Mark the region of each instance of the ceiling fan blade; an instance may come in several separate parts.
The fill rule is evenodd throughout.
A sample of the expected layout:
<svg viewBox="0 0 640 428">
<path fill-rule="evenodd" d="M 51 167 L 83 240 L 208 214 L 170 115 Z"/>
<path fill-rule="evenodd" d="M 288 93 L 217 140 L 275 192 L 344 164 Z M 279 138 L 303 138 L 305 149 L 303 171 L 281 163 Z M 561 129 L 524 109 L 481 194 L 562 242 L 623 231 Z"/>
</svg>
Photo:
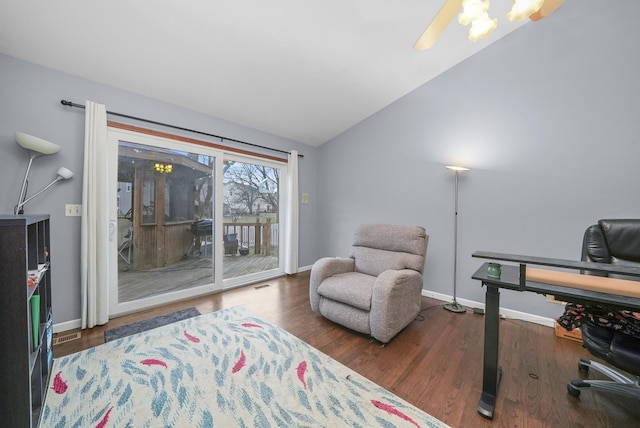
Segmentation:
<svg viewBox="0 0 640 428">
<path fill-rule="evenodd" d="M 416 42 L 413 47 L 414 50 L 423 50 L 432 47 L 440 35 L 460 9 L 462 6 L 462 0 L 446 0 L 445 4 L 442 7 L 421 36 Z"/>
<path fill-rule="evenodd" d="M 564 0 L 545 0 L 541 8 L 536 12 L 531 15 L 530 18 L 533 21 L 537 21 L 551 14 L 562 4 Z"/>
</svg>

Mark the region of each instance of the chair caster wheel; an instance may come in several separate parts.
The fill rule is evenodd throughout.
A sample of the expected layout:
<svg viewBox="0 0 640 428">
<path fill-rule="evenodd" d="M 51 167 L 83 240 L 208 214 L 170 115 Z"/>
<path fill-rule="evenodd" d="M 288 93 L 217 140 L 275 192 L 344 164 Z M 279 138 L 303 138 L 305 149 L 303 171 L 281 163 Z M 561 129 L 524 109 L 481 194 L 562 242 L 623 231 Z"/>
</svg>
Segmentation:
<svg viewBox="0 0 640 428">
<path fill-rule="evenodd" d="M 589 359 L 584 358 L 580 358 L 579 362 L 578 363 L 578 370 L 583 374 L 587 374 L 589 371 L 589 369 L 591 362 Z"/>
<path fill-rule="evenodd" d="M 581 392 L 580 389 L 576 388 L 571 384 L 567 384 L 567 391 L 569 394 L 570 395 L 575 397 L 579 397 Z"/>
</svg>

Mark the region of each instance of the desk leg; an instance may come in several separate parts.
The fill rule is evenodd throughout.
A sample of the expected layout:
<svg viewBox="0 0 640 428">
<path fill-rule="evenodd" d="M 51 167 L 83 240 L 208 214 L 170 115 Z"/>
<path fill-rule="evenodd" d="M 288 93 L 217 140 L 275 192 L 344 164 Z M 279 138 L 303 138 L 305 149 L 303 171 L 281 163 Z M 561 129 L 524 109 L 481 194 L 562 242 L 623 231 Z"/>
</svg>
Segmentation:
<svg viewBox="0 0 640 428">
<path fill-rule="evenodd" d="M 483 391 L 477 409 L 478 412 L 485 418 L 492 419 L 496 401 L 498 385 L 501 374 L 501 369 L 498 365 L 499 323 L 499 288 L 490 284 L 484 284 L 487 288 L 486 292 L 485 311 L 484 352 L 483 375 Z"/>
</svg>

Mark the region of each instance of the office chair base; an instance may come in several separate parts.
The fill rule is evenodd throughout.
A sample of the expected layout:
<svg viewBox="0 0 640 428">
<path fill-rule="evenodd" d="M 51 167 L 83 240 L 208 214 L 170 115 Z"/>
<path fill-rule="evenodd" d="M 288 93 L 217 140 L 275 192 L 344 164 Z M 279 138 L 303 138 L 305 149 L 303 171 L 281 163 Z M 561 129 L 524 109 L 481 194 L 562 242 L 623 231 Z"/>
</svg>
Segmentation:
<svg viewBox="0 0 640 428">
<path fill-rule="evenodd" d="M 581 358 L 578 367 L 581 372 L 587 373 L 590 368 L 606 376 L 612 380 L 573 380 L 567 386 L 567 390 L 570 395 L 579 397 L 582 389 L 590 388 L 596 390 L 610 392 L 616 394 L 634 398 L 640 400 L 640 378 L 636 377 L 631 377 L 600 363 L 583 358 Z"/>
</svg>

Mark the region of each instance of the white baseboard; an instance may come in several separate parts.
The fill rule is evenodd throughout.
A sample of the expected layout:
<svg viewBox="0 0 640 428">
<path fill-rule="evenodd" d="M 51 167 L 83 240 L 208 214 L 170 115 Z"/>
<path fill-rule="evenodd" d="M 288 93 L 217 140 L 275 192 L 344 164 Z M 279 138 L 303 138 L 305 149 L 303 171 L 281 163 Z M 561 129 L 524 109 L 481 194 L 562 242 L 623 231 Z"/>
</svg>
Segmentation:
<svg viewBox="0 0 640 428">
<path fill-rule="evenodd" d="M 310 271 L 312 267 L 312 265 L 308 265 L 310 266 L 298 267 L 297 273 L 306 272 L 306 271 Z"/>
<path fill-rule="evenodd" d="M 553 328 L 555 324 L 555 320 L 553 319 L 500 307 L 500 312 L 505 318 L 516 319 L 534 323 Z M 54 323 L 53 328 L 53 333 L 58 333 L 75 329 L 81 327 L 81 320 L 77 319 L 59 323 Z M 438 293 L 423 289 L 421 295 L 446 302 L 452 301 L 452 296 L 444 294 Z M 476 307 L 485 310 L 485 303 L 457 298 L 458 303 L 471 308 Z M 298 267 L 298 272 L 310 271 L 312 266 Z"/>
<path fill-rule="evenodd" d="M 72 320 L 59 323 L 54 323 L 53 326 L 53 333 L 58 333 L 67 331 L 79 328 L 81 327 L 81 319 L 75 319 L 77 320 Z"/>
<path fill-rule="evenodd" d="M 509 319 L 515 319 L 530 322 L 549 327 L 554 328 L 555 323 L 554 319 L 531 314 L 500 307 L 499 311 L 502 316 Z M 446 302 L 452 301 L 452 296 L 434 292 L 422 289 L 422 294 L 423 296 L 432 298 Z M 477 302 L 465 299 L 456 298 L 457 302 L 464 306 L 472 308 L 478 308 L 485 309 L 485 304 L 482 302 Z"/>
</svg>

